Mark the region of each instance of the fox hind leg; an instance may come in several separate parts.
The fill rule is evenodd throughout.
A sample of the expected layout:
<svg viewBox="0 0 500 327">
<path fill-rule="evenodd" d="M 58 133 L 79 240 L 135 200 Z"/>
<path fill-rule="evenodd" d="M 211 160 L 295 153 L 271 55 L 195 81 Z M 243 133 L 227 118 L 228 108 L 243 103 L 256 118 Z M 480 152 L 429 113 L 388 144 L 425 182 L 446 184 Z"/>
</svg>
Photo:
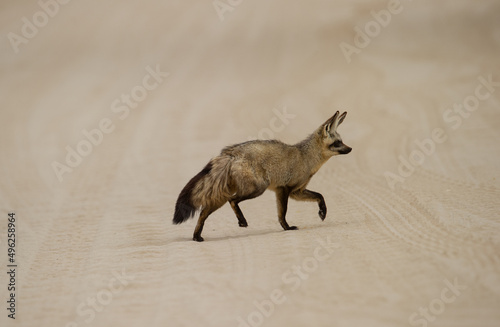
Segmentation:
<svg viewBox="0 0 500 327">
<path fill-rule="evenodd" d="M 239 226 L 242 227 L 247 227 L 248 225 L 248 224 L 238 204 L 241 201 L 233 200 L 229 200 L 230 204 L 237 217 Z"/>
<path fill-rule="evenodd" d="M 246 227 L 249 225 L 248 224 L 239 206 L 239 203 L 243 201 L 255 198 L 263 194 L 265 191 L 267 187 L 262 187 L 251 193 L 245 196 L 239 196 L 235 197 L 229 201 L 230 204 L 237 217 L 239 226 L 242 227 Z"/>
<path fill-rule="evenodd" d="M 193 236 L 193 240 L 199 242 L 203 242 L 204 240 L 202 236 L 201 235 L 204 225 L 205 221 L 211 213 L 212 213 L 221 207 L 223 205 L 216 205 L 214 206 L 210 206 L 206 207 L 201 211 Z"/>
</svg>

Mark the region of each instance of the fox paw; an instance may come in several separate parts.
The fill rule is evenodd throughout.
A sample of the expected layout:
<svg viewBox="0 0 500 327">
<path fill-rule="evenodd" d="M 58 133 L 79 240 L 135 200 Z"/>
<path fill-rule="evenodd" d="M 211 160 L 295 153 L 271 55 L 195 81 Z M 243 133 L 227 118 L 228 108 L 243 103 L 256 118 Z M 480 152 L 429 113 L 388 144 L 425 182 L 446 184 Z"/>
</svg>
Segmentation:
<svg viewBox="0 0 500 327">
<path fill-rule="evenodd" d="M 322 221 L 323 220 L 326 218 L 327 211 L 327 208 L 324 202 L 321 202 L 319 205 L 319 211 L 318 213 Z"/>
<path fill-rule="evenodd" d="M 239 222 L 239 226 L 242 227 L 248 227 L 248 225 L 246 221 L 242 222 Z"/>
<path fill-rule="evenodd" d="M 286 229 L 288 230 L 298 230 L 298 227 L 296 226 L 288 226 L 290 227 Z"/>
<path fill-rule="evenodd" d="M 197 242 L 203 242 L 204 240 L 204 238 L 200 236 L 193 236 L 193 240 Z"/>
</svg>

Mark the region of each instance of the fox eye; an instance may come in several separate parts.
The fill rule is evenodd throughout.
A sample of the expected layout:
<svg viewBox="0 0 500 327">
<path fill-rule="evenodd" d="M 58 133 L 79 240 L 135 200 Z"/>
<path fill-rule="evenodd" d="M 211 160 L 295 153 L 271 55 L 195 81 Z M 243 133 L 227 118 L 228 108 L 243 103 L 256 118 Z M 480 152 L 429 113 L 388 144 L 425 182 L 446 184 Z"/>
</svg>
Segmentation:
<svg viewBox="0 0 500 327">
<path fill-rule="evenodd" d="M 334 140 L 333 146 L 337 148 L 338 146 L 339 148 L 342 144 L 342 142 L 340 140 L 336 140 L 335 142 Z"/>
</svg>

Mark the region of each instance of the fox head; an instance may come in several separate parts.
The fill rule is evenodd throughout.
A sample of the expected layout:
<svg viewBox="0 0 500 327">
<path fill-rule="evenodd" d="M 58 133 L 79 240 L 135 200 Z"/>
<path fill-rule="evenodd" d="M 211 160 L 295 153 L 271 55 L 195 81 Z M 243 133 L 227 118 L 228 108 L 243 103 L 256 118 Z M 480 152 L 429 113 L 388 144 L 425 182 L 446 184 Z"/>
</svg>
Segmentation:
<svg viewBox="0 0 500 327">
<path fill-rule="evenodd" d="M 337 127 L 342 123 L 346 116 L 347 112 L 343 112 L 340 116 L 338 111 L 319 128 L 318 133 L 321 135 L 323 156 L 327 158 L 335 155 L 344 154 L 348 154 L 353 149 L 343 143 L 341 137 L 337 132 Z"/>
</svg>

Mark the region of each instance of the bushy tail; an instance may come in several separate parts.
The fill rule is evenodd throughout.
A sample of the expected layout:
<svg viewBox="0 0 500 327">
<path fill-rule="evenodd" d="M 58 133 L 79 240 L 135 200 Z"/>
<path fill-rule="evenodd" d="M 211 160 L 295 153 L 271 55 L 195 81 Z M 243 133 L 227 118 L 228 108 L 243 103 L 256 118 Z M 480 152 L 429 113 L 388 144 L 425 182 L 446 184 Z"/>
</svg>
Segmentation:
<svg viewBox="0 0 500 327">
<path fill-rule="evenodd" d="M 220 156 L 213 159 L 204 167 L 202 171 L 192 178 L 183 189 L 177 199 L 173 221 L 174 224 L 180 224 L 184 222 L 195 215 L 196 211 L 200 210 L 208 206 L 212 206 L 217 207 L 228 201 L 231 195 L 230 186 L 231 157 L 227 156 Z"/>
</svg>

